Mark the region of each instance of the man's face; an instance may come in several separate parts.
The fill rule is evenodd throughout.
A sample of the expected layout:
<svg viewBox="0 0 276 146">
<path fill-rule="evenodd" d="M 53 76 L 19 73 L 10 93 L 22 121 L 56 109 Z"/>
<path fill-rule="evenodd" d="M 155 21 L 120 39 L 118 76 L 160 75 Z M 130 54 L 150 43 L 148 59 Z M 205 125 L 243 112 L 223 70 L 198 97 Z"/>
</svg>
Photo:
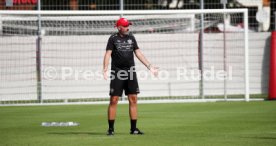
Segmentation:
<svg viewBox="0 0 276 146">
<path fill-rule="evenodd" d="M 129 33 L 129 26 L 119 26 L 118 29 L 119 33 L 124 35 L 128 35 Z"/>
</svg>

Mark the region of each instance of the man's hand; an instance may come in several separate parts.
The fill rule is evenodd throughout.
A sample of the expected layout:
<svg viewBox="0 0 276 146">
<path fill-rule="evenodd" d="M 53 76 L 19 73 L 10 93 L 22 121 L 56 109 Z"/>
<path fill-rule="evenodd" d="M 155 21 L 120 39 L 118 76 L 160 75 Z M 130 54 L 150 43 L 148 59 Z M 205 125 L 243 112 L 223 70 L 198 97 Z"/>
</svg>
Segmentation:
<svg viewBox="0 0 276 146">
<path fill-rule="evenodd" d="M 104 69 L 103 72 L 104 79 L 107 80 L 108 78 L 108 70 L 106 69 Z"/>
<path fill-rule="evenodd" d="M 148 64 L 148 68 L 152 74 L 156 77 L 158 76 L 158 71 L 159 67 L 156 67 L 150 64 L 149 66 Z"/>
<path fill-rule="evenodd" d="M 104 56 L 103 65 L 103 75 L 105 80 L 109 79 L 108 78 L 108 68 L 109 60 L 111 56 L 112 52 L 111 50 L 107 50 Z"/>
</svg>

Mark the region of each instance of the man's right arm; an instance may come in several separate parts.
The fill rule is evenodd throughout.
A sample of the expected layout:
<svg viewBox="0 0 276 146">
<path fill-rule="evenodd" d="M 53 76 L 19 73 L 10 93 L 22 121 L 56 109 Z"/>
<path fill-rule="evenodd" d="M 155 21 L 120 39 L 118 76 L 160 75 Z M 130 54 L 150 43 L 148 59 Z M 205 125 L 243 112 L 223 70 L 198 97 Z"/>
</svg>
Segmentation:
<svg viewBox="0 0 276 146">
<path fill-rule="evenodd" d="M 107 71 L 108 73 L 108 66 L 109 62 L 112 52 L 112 50 L 107 50 L 104 56 L 103 65 L 103 69 L 104 79 L 107 80 L 108 78 Z"/>
</svg>

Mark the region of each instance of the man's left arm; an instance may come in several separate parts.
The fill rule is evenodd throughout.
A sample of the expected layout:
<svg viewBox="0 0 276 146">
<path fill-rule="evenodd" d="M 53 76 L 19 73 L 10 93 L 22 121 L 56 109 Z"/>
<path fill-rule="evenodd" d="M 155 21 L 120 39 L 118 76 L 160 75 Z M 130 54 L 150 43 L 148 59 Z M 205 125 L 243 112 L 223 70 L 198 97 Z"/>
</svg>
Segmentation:
<svg viewBox="0 0 276 146">
<path fill-rule="evenodd" d="M 158 67 L 154 67 L 146 58 L 140 49 L 136 49 L 134 52 L 136 56 L 149 70 L 156 76 L 158 75 Z"/>
</svg>

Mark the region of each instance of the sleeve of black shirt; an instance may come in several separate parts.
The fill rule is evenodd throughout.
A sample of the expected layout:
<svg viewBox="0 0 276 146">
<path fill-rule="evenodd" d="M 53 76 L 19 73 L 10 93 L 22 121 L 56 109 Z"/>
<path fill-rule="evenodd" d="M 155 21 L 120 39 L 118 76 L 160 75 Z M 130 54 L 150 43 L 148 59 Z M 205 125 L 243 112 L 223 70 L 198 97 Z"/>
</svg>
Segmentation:
<svg viewBox="0 0 276 146">
<path fill-rule="evenodd" d="M 134 45 L 133 43 L 133 49 L 135 50 L 139 49 L 137 42 L 134 36 L 133 37 L 133 41 Z"/>
<path fill-rule="evenodd" d="M 106 48 L 106 50 L 114 50 L 114 45 L 112 36 L 111 36 L 108 41 Z"/>
</svg>

